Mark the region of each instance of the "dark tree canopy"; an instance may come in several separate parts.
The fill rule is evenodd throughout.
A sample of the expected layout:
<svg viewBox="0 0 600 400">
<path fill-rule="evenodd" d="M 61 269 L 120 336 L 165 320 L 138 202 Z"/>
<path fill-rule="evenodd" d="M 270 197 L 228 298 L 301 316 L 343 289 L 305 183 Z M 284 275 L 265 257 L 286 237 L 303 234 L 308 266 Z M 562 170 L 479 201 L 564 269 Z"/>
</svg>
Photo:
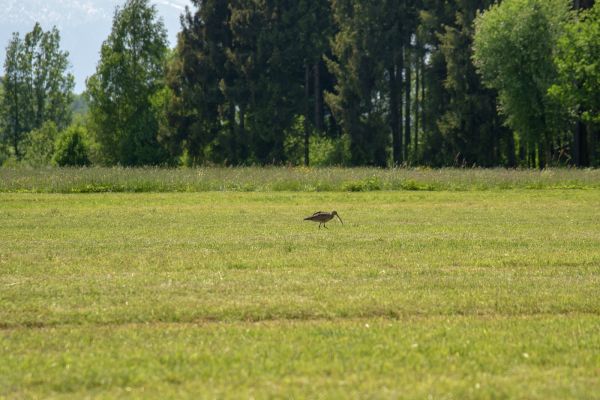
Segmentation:
<svg viewBox="0 0 600 400">
<path fill-rule="evenodd" d="M 194 0 L 182 15 L 176 48 L 168 50 L 165 29 L 149 0 L 129 0 L 115 11 L 112 30 L 102 47 L 96 73 L 88 79 L 85 100 L 73 105 L 78 119 L 87 128 L 91 159 L 95 162 L 126 165 L 324 165 L 331 164 L 386 167 L 418 165 L 462 167 L 600 165 L 598 50 L 598 7 L 593 0 Z M 58 48 L 59 31 L 43 32 L 38 25 L 22 39 L 16 33 L 8 44 L 0 102 L 1 158 L 10 157 L 47 160 L 51 142 L 48 129 L 38 130 L 47 121 L 52 121 L 60 133 L 71 122 L 72 78 L 66 72 L 66 54 Z"/>
</svg>

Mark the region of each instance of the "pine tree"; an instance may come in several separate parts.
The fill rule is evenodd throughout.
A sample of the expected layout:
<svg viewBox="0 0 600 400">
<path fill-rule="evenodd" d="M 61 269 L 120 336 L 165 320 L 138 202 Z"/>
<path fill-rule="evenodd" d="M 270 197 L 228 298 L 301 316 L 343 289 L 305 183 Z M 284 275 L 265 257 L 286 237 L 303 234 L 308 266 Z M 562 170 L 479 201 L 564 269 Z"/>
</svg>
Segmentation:
<svg viewBox="0 0 600 400">
<path fill-rule="evenodd" d="M 286 162 L 285 146 L 286 138 L 298 134 L 295 127 L 297 121 L 303 114 L 305 122 L 309 121 L 307 94 L 309 87 L 306 76 L 307 68 L 319 63 L 328 44 L 326 33 L 328 17 L 319 14 L 329 8 L 326 0 L 316 2 L 283 0 L 260 1 L 252 0 L 231 0 L 223 2 L 211 1 L 194 2 L 196 9 L 187 11 L 179 39 L 176 59 L 170 64 L 169 83 L 174 95 L 171 119 L 173 126 L 172 141 L 181 144 L 196 162 L 212 162 L 233 164 L 255 162 L 263 164 Z"/>
<path fill-rule="evenodd" d="M 398 141 L 402 139 L 398 127 L 401 123 L 401 119 L 396 112 L 401 108 L 401 94 L 398 81 L 401 70 L 399 59 L 402 31 L 397 17 L 401 10 L 397 1 L 391 1 L 383 3 L 372 1 L 336 0 L 332 2 L 335 21 L 339 30 L 333 42 L 333 58 L 328 60 L 328 65 L 337 80 L 334 90 L 326 96 L 329 105 L 351 140 L 351 156 L 353 165 L 367 165 L 386 166 L 388 161 L 387 149 L 390 136 L 386 124 L 387 119 L 394 141 L 394 162 L 399 162 Z M 392 112 L 387 106 L 391 104 Z M 386 71 L 389 76 L 386 80 Z"/>
<path fill-rule="evenodd" d="M 439 37 L 441 44 L 440 48 L 445 60 L 447 77 L 444 81 L 444 87 L 450 97 L 446 112 L 439 119 L 440 132 L 445 142 L 443 159 L 447 165 L 455 160 L 460 164 L 487 166 L 492 166 L 501 164 L 515 166 L 514 138 L 511 132 L 504 127 L 502 118 L 498 115 L 496 101 L 497 93 L 493 90 L 483 87 L 472 61 L 472 40 L 474 32 L 473 23 L 477 13 L 486 9 L 495 2 L 491 0 L 482 0 L 476 1 L 460 0 L 456 2 L 455 20 L 452 25 L 446 25 Z"/>
</svg>

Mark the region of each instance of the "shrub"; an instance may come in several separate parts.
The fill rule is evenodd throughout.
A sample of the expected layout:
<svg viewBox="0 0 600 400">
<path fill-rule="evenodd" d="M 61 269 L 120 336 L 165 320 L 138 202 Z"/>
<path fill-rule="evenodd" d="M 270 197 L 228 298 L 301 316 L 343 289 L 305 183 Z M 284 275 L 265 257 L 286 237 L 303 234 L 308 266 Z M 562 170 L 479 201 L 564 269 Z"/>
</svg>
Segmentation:
<svg viewBox="0 0 600 400">
<path fill-rule="evenodd" d="M 310 143 L 310 157 L 312 166 L 344 166 L 349 165 L 350 157 L 350 141 L 348 135 L 343 135 L 338 138 L 332 138 L 316 135 L 312 135 Z"/>
<path fill-rule="evenodd" d="M 359 181 L 354 181 L 346 182 L 343 186 L 343 190 L 353 192 L 372 191 L 383 190 L 383 184 L 379 178 L 375 176 L 373 176 Z"/>
<path fill-rule="evenodd" d="M 54 146 L 58 135 L 58 130 L 54 122 L 49 121 L 44 123 L 41 127 L 30 132 L 27 136 L 25 144 L 25 149 L 24 162 L 29 165 L 34 167 L 38 167 L 50 165 L 55 150 Z"/>
<path fill-rule="evenodd" d="M 89 146 L 87 143 L 87 130 L 82 126 L 76 125 L 70 127 L 63 131 L 56 141 L 55 150 L 53 161 L 57 166 L 86 166 L 90 164 L 89 157 Z"/>
<path fill-rule="evenodd" d="M 0 165 L 1 167 L 4 163 L 4 162 L 8 160 L 10 156 L 10 154 L 8 150 L 4 144 L 0 143 Z"/>
<path fill-rule="evenodd" d="M 335 166 L 346 166 L 350 164 L 350 139 L 348 135 L 344 135 L 334 138 L 312 132 L 309 139 L 309 154 L 310 166 L 320 167 Z M 304 116 L 299 116 L 294 124 L 286 134 L 286 138 L 284 144 L 284 152 L 287 162 L 291 165 L 302 165 L 304 162 Z"/>
</svg>

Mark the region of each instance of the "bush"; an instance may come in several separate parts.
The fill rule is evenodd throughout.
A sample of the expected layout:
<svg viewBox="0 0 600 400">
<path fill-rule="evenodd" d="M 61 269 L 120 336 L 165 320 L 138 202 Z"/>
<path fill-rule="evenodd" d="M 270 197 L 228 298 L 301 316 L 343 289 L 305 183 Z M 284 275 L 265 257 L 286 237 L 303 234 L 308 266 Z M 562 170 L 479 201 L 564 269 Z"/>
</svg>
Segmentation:
<svg viewBox="0 0 600 400">
<path fill-rule="evenodd" d="M 10 156 L 10 154 L 8 150 L 4 144 L 0 143 L 0 165 L 1 167 L 4 163 L 4 162 L 8 160 Z"/>
<path fill-rule="evenodd" d="M 85 166 L 90 165 L 89 154 L 89 146 L 87 142 L 87 130 L 82 126 L 76 125 L 68 128 L 60 134 L 56 142 L 53 160 L 54 163 L 59 166 Z"/>
<path fill-rule="evenodd" d="M 344 135 L 334 138 L 319 134 L 312 131 L 309 140 L 309 154 L 310 166 L 320 167 L 333 166 L 346 166 L 350 164 L 350 139 L 348 135 Z M 286 138 L 284 144 L 284 151 L 287 162 L 292 165 L 302 165 L 304 162 L 304 116 L 298 116 L 294 124 L 286 133 Z"/>
<path fill-rule="evenodd" d="M 346 134 L 338 138 L 331 138 L 317 135 L 313 135 L 310 139 L 310 161 L 311 166 L 347 166 L 350 162 L 350 139 Z"/>
<path fill-rule="evenodd" d="M 54 122 L 48 121 L 43 124 L 39 129 L 32 130 L 27 136 L 25 143 L 25 152 L 23 160 L 26 164 L 35 167 L 40 167 L 50 165 L 54 151 L 54 147 L 58 134 L 58 130 Z"/>
</svg>

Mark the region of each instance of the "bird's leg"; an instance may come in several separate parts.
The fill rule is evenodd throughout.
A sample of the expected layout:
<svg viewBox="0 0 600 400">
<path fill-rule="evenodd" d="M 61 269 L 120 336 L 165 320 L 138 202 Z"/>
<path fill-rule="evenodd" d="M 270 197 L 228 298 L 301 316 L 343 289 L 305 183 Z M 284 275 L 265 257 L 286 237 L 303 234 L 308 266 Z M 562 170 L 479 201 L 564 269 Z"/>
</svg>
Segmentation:
<svg viewBox="0 0 600 400">
<path fill-rule="evenodd" d="M 321 227 L 321 223 L 319 223 L 319 230 Z"/>
<path fill-rule="evenodd" d="M 325 222 L 324 225 L 323 223 L 324 228 L 328 229 L 326 226 Z"/>
</svg>

